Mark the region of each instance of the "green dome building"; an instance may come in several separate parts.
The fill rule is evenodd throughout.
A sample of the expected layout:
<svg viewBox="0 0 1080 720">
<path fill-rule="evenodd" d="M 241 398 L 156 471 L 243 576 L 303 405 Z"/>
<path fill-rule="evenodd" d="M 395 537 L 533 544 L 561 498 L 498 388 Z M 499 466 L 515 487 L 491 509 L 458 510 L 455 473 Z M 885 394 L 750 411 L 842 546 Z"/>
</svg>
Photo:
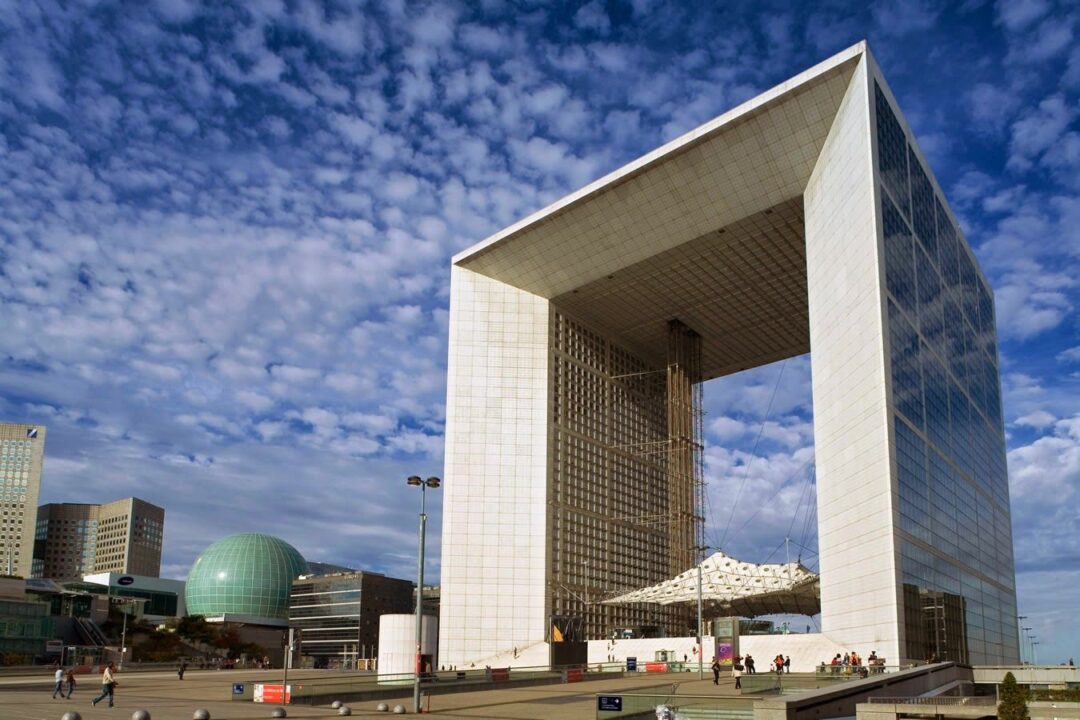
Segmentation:
<svg viewBox="0 0 1080 720">
<path fill-rule="evenodd" d="M 226 537 L 214 543 L 202 553 L 194 563 L 187 578 L 185 596 L 188 614 L 211 618 L 262 619 L 281 622 L 288 620 L 289 596 L 293 579 L 308 572 L 308 565 L 296 549 L 276 537 L 255 533 L 243 533 Z"/>
</svg>

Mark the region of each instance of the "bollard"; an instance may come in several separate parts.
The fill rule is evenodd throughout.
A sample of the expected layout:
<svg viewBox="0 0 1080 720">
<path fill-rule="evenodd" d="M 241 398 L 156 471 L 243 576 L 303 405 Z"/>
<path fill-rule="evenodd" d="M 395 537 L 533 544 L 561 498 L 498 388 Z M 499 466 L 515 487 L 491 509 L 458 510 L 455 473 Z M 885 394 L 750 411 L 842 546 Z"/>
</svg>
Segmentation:
<svg viewBox="0 0 1080 720">
<path fill-rule="evenodd" d="M 151 720 L 151 716 L 148 710 L 140 709 L 135 711 L 134 711 L 131 717 L 131 720 Z"/>
<path fill-rule="evenodd" d="M 392 712 L 395 714 L 405 714 L 405 709 L 403 705 L 399 704 L 395 705 Z"/>
<path fill-rule="evenodd" d="M 338 711 L 338 715 L 343 716 L 351 716 L 351 709 L 347 706 L 342 705 Z"/>
<path fill-rule="evenodd" d="M 389 706 L 383 702 L 379 702 L 376 707 L 376 711 L 381 712 L 386 712 L 389 710 Z"/>
<path fill-rule="evenodd" d="M 61 720 L 82 720 L 81 716 L 78 712 L 74 711 L 68 711 L 63 714 Z"/>
<path fill-rule="evenodd" d="M 193 720 L 211 720 L 211 716 L 208 710 L 204 709 L 198 709 L 194 711 Z"/>
<path fill-rule="evenodd" d="M 336 710 L 342 707 L 342 702 L 338 700 L 334 700 L 330 705 L 331 708 Z"/>
<path fill-rule="evenodd" d="M 287 718 L 287 713 L 284 707 L 276 707 L 271 713 L 271 718 Z"/>
</svg>

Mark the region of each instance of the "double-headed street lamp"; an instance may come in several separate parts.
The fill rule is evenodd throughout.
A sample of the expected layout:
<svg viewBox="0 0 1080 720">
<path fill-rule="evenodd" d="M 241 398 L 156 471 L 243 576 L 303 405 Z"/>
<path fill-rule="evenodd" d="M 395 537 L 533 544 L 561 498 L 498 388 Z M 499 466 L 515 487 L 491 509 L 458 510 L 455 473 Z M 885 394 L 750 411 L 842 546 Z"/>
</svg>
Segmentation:
<svg viewBox="0 0 1080 720">
<path fill-rule="evenodd" d="M 416 650 L 414 688 L 414 713 L 420 713 L 420 686 L 422 670 L 422 615 L 426 518 L 426 489 L 430 488 L 434 489 L 439 487 L 441 483 L 440 478 L 432 476 L 423 481 L 419 476 L 411 476 L 407 478 L 407 485 L 421 487 L 421 508 L 419 518 L 419 533 L 415 630 Z"/>
</svg>

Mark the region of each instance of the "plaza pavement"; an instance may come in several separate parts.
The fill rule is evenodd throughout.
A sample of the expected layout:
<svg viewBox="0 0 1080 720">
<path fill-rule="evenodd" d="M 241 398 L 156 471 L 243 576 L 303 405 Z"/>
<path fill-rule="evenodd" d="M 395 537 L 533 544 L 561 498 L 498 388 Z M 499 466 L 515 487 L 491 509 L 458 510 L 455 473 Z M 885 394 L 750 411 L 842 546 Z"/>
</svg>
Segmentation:
<svg viewBox="0 0 1080 720">
<path fill-rule="evenodd" d="M 188 671 L 180 682 L 174 672 L 119 673 L 114 709 L 101 704 L 92 708 L 89 701 L 100 692 L 99 675 L 80 675 L 73 700 L 52 700 L 52 671 L 45 667 L 39 675 L 0 678 L 0 720 L 59 720 L 66 710 L 77 710 L 84 720 L 111 718 L 127 720 L 136 709 L 148 709 L 153 720 L 191 720 L 195 708 L 209 709 L 212 720 L 252 720 L 269 717 L 274 706 L 230 700 L 232 682 L 281 682 L 281 671 Z M 596 694 L 630 692 L 660 687 L 666 695 L 673 682 L 679 683 L 678 694 L 729 697 L 735 695 L 731 678 L 723 678 L 719 687 L 712 685 L 711 676 L 699 681 L 696 673 L 652 674 L 579 683 L 437 695 L 431 698 L 431 714 L 442 718 L 529 720 L 594 720 Z M 289 706 L 288 718 L 325 719 L 340 717 L 330 706 Z M 387 718 L 395 715 L 374 711 L 378 701 L 349 701 L 353 718 Z M 306 678 L 325 676 L 334 671 L 294 671 L 289 674 L 290 683 Z M 411 710 L 411 689 L 405 688 L 399 699 L 385 700 L 391 707 L 399 703 Z"/>
</svg>

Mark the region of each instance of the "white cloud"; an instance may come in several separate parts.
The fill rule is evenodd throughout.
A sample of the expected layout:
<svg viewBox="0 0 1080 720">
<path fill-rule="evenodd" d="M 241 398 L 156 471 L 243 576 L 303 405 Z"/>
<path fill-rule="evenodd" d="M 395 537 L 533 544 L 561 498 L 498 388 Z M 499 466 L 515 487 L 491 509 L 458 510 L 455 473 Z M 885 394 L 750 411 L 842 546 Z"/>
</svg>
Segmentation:
<svg viewBox="0 0 1080 720">
<path fill-rule="evenodd" d="M 1036 429 L 1043 429 L 1055 424 L 1056 418 L 1048 412 L 1040 410 L 1018 418 L 1014 422 L 1015 425 L 1032 427 Z"/>
</svg>

